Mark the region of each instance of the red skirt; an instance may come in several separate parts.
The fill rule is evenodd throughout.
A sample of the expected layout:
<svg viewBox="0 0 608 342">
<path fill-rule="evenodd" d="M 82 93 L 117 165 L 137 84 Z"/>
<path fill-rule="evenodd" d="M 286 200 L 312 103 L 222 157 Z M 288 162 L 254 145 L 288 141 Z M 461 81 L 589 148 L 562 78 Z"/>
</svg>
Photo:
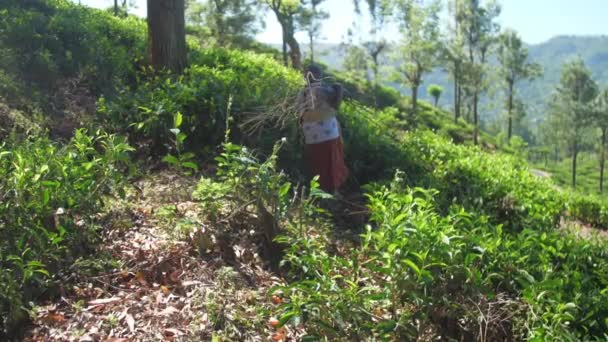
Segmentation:
<svg viewBox="0 0 608 342">
<path fill-rule="evenodd" d="M 307 144 L 306 146 L 309 163 L 313 175 L 319 175 L 320 188 L 325 191 L 331 193 L 339 189 L 344 184 L 347 179 L 349 172 L 345 164 L 343 143 L 341 137 L 324 142 L 315 144 Z"/>
</svg>

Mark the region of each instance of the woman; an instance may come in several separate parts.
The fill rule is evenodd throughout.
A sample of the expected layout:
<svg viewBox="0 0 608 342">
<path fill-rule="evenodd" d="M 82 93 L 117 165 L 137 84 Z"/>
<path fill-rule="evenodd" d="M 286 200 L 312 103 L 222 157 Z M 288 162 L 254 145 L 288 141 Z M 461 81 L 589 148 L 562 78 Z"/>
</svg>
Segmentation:
<svg viewBox="0 0 608 342">
<path fill-rule="evenodd" d="M 318 66 L 312 65 L 307 68 L 305 76 L 308 85 L 300 93 L 298 101 L 298 110 L 300 114 L 300 120 L 305 142 L 307 155 L 312 173 L 319 176 L 320 186 L 324 191 L 338 195 L 338 190 L 345 182 L 348 176 L 348 170 L 344 161 L 344 153 L 340 127 L 336 115 L 342 100 L 343 90 L 339 84 L 329 85 L 324 83 L 322 70 Z"/>
</svg>

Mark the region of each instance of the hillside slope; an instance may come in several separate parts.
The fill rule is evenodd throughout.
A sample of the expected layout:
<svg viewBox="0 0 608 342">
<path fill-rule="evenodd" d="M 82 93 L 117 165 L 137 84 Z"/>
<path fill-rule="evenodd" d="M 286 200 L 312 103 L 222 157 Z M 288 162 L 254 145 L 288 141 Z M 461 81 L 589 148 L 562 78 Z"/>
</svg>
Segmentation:
<svg viewBox="0 0 608 342">
<path fill-rule="evenodd" d="M 121 19 L 62 0 L 9 1 L 8 5 L 24 28 L 36 26 L 37 31 L 9 31 L 10 20 L 0 16 L 2 51 L 18 51 L 26 61 L 48 50 L 40 66 L 55 71 L 58 77 L 45 87 L 34 82 L 40 92 L 53 90 L 54 83 L 83 73 L 89 76 L 82 85 L 95 100 L 95 108 L 84 112 L 93 121 L 81 123 L 68 143 L 50 139 L 40 132 L 15 132 L 0 149 L 0 340 L 26 329 L 38 340 L 78 340 L 92 330 L 91 340 L 164 338 L 179 340 L 240 340 L 267 335 L 276 341 L 293 340 L 590 340 L 603 338 L 608 328 L 608 242 L 597 238 L 581 239 L 561 229 L 563 222 L 576 220 L 599 228 L 608 226 L 608 211 L 603 202 L 558 191 L 551 182 L 532 176 L 526 162 L 515 156 L 456 143 L 446 129 L 450 115 L 423 103 L 413 122 L 407 120 L 408 99 L 383 88 L 382 95 L 391 102 L 372 108 L 365 84 L 334 74 L 348 86 L 353 96 L 340 107 L 347 161 L 352 177 L 342 199 L 324 193 L 306 171 L 296 116 L 290 104 L 303 85 L 302 74 L 284 67 L 268 56 L 246 51 L 190 46 L 190 67 L 180 76 L 139 68 L 146 38 L 142 20 Z M 91 42 L 80 38 L 84 34 L 106 41 L 100 46 L 128 58 L 119 71 L 89 50 Z M 11 79 L 27 84 L 27 68 L 9 69 Z M 94 83 L 96 69 L 104 70 L 115 82 Z M 245 122 L 261 117 L 260 131 L 248 131 Z M 49 93 L 36 99 L 40 108 L 55 109 L 48 101 Z M 38 43 L 38 49 L 26 50 L 20 34 Z M 27 114 L 53 118 L 50 113 L 33 111 Z M 36 318 L 34 327 L 23 324 L 28 317 Z M 12 104 L 27 112 L 23 101 Z M 157 169 L 173 169 L 165 177 Z"/>
</svg>

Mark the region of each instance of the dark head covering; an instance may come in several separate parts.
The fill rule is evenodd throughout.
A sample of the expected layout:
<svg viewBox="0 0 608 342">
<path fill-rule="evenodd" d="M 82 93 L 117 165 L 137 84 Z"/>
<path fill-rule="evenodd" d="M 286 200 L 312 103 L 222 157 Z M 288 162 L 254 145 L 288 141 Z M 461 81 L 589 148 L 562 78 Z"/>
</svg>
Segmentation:
<svg viewBox="0 0 608 342">
<path fill-rule="evenodd" d="M 305 77 L 307 81 L 311 83 L 321 81 L 323 77 L 323 71 L 320 66 L 319 66 L 315 64 L 311 64 L 306 68 L 305 73 Z"/>
</svg>

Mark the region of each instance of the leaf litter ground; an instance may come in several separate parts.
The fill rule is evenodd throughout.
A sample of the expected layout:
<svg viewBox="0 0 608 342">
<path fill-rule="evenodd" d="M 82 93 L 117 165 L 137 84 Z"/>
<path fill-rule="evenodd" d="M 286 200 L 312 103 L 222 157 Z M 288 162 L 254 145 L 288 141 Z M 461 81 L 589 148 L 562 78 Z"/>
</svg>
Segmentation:
<svg viewBox="0 0 608 342">
<path fill-rule="evenodd" d="M 281 299 L 269 295 L 268 288 L 284 282 L 280 277 L 268 271 L 258 254 L 253 226 L 235 230 L 224 227 L 213 227 L 206 223 L 197 203 L 191 202 L 190 194 L 197 180 L 162 171 L 136 183 L 137 191 L 129 196 L 129 202 L 121 203 L 100 218 L 103 223 L 103 242 L 89 259 L 96 260 L 108 254 L 116 267 L 91 275 L 75 266 L 70 275 L 61 280 L 60 298 L 33 309 L 33 323 L 25 341 L 174 341 L 235 340 L 244 341 L 289 340 L 296 339 L 304 332 L 273 328 L 272 310 L 281 303 Z"/>
</svg>

